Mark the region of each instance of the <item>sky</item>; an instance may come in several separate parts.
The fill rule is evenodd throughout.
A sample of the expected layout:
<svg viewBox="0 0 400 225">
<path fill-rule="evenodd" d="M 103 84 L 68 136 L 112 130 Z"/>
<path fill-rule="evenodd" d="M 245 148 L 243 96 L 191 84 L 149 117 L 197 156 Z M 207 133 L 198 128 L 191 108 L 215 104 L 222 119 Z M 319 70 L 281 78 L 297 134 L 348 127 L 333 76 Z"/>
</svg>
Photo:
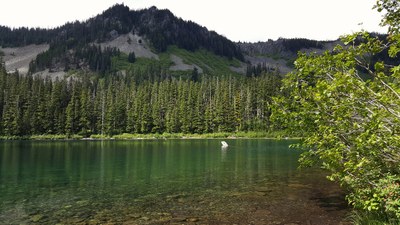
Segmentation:
<svg viewBox="0 0 400 225">
<path fill-rule="evenodd" d="M 376 0 L 244 0 L 123 0 L 17 0 L 3 2 L 0 11 L 0 25 L 16 28 L 21 26 L 32 27 L 53 28 L 75 20 L 83 21 L 100 13 L 113 5 L 123 3 L 133 9 L 141 9 L 155 6 L 160 9 L 168 9 L 177 16 L 185 20 L 191 20 L 234 41 L 253 42 L 282 38 L 306 38 L 318 40 L 335 40 L 341 35 L 363 30 L 384 33 L 388 30 L 379 26 L 382 15 L 372 8 Z"/>
</svg>

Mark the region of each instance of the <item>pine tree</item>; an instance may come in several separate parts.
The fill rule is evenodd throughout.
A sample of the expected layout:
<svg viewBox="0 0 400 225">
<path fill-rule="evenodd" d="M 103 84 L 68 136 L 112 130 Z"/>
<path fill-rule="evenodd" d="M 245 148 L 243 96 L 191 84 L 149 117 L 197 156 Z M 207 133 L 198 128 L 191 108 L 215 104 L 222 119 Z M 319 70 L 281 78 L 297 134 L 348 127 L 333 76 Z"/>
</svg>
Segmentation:
<svg viewBox="0 0 400 225">
<path fill-rule="evenodd" d="M 116 85 L 119 87 L 115 90 L 115 103 L 113 106 L 114 112 L 115 128 L 114 128 L 116 133 L 122 133 L 126 132 L 127 120 L 127 96 L 128 90 L 123 80 L 119 80 Z"/>
<path fill-rule="evenodd" d="M 178 104 L 179 112 L 178 116 L 180 121 L 180 130 L 184 133 L 190 133 L 191 129 L 191 121 L 192 109 L 190 106 L 190 101 L 192 97 L 189 90 L 190 86 L 190 82 L 188 81 L 183 81 L 181 80 L 178 85 Z"/>
<path fill-rule="evenodd" d="M 115 131 L 116 126 L 115 113 L 114 108 L 113 108 L 115 104 L 115 98 L 114 94 L 115 86 L 114 82 L 111 82 L 111 84 L 108 84 L 107 91 L 105 97 L 105 102 L 102 102 L 105 104 L 104 115 L 104 130 L 105 134 L 110 135 L 114 135 L 116 130 Z"/>
<path fill-rule="evenodd" d="M 8 136 L 17 136 L 21 134 L 21 124 L 22 120 L 19 105 L 20 96 L 18 95 L 8 95 L 10 96 L 6 96 L 6 99 L 3 112 L 3 124 L 4 134 Z"/>
<path fill-rule="evenodd" d="M 215 111 L 215 107 L 216 101 L 214 96 L 215 96 L 214 92 L 216 91 L 216 86 L 218 86 L 218 82 L 214 82 L 219 80 L 211 80 L 209 81 L 208 81 L 206 93 L 207 99 L 205 111 L 205 132 L 208 133 L 212 133 L 216 131 L 215 116 L 216 118 Z M 214 88 L 213 84 L 217 84 Z"/>
<path fill-rule="evenodd" d="M 2 91 L 0 91 L 0 135 L 2 135 L 4 134 L 3 127 L 3 111 L 5 102 L 6 84 L 7 74 L 5 69 L 5 65 L 1 57 L 0 58 L 0 90 L 4 90 Z"/>
<path fill-rule="evenodd" d="M 24 79 L 23 84 L 22 84 L 20 93 L 21 93 L 23 97 L 22 110 L 22 128 L 21 126 L 22 131 L 21 135 L 31 135 L 32 133 L 32 129 L 30 121 L 31 120 L 31 116 L 33 113 L 33 108 L 31 99 L 32 93 L 32 89 L 33 78 L 30 76 L 25 76 Z"/>
<path fill-rule="evenodd" d="M 235 131 L 241 131 L 243 128 L 243 117 L 244 113 L 243 94 L 243 89 L 242 91 L 241 89 L 236 92 L 234 100 L 234 121 Z"/>
<path fill-rule="evenodd" d="M 79 98 L 80 98 L 80 106 L 79 110 L 80 116 L 79 124 L 80 129 L 79 133 L 85 136 L 89 136 L 92 133 L 90 121 L 91 115 L 93 111 L 92 101 L 90 99 L 90 94 L 91 90 L 88 87 L 81 91 Z"/>
<path fill-rule="evenodd" d="M 204 132 L 205 130 L 205 124 L 204 126 L 205 120 L 205 108 L 206 104 L 205 99 L 206 92 L 204 87 L 206 86 L 204 82 L 203 82 L 199 85 L 201 86 L 197 85 L 195 86 L 198 87 L 192 90 L 192 96 L 196 96 L 194 109 L 193 118 L 193 132 L 196 133 L 200 134 Z"/>
<path fill-rule="evenodd" d="M 168 90 L 167 88 L 168 98 L 166 114 L 166 131 L 169 133 L 176 133 L 180 132 L 179 123 L 179 115 L 178 117 L 179 110 L 177 106 L 177 100 L 176 96 L 178 96 L 178 91 L 177 82 L 175 81 L 170 81 L 168 84 Z"/>
<path fill-rule="evenodd" d="M 33 110 L 32 108 L 33 113 L 31 116 L 31 121 L 32 133 L 35 134 L 45 134 L 46 132 L 45 126 L 45 122 L 47 106 L 47 99 L 45 99 L 45 89 L 43 80 L 36 78 L 33 82 L 32 89 L 31 104 L 33 108 Z"/>
<path fill-rule="evenodd" d="M 128 58 L 128 62 L 133 63 L 136 61 L 136 57 L 134 52 L 133 51 L 129 53 Z"/>
<path fill-rule="evenodd" d="M 158 82 L 155 82 L 152 86 L 151 97 L 152 115 L 153 125 L 152 129 L 152 133 L 162 133 L 164 130 L 164 125 L 165 127 L 164 120 L 164 114 L 162 106 L 162 100 L 161 96 L 159 92 L 159 86 Z"/>
<path fill-rule="evenodd" d="M 80 131 L 82 127 L 80 122 L 81 118 L 80 111 L 81 113 L 80 94 L 81 90 L 80 89 L 79 83 L 74 82 L 72 85 L 72 94 L 66 110 L 66 124 L 65 129 L 67 134 L 70 135 L 76 134 Z"/>
<path fill-rule="evenodd" d="M 41 97 L 42 99 L 40 100 L 43 105 L 42 105 L 44 113 L 44 115 L 43 126 L 46 134 L 53 134 L 54 132 L 54 112 L 52 107 L 51 106 L 51 95 L 53 83 L 49 77 L 44 80 L 45 81 L 41 80 L 44 82 L 43 86 L 44 88 Z"/>
<path fill-rule="evenodd" d="M 137 131 L 136 125 L 137 117 L 137 112 L 136 108 L 137 102 L 136 104 L 137 99 L 136 94 L 136 86 L 134 82 L 131 82 L 130 85 L 130 90 L 128 90 L 127 109 L 127 132 L 132 133 L 138 132 Z"/>
<path fill-rule="evenodd" d="M 146 83 L 139 96 L 139 99 L 142 107 L 139 108 L 140 116 L 140 133 L 150 133 L 152 129 L 153 123 L 152 125 L 151 102 L 151 95 L 150 84 Z"/>
</svg>

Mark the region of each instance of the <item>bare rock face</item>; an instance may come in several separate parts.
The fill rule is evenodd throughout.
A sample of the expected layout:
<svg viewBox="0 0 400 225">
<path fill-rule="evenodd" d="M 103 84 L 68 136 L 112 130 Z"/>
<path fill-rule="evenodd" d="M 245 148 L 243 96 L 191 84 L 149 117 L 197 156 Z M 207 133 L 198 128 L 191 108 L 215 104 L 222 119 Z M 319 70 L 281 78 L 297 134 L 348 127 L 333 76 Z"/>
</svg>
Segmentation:
<svg viewBox="0 0 400 225">
<path fill-rule="evenodd" d="M 327 50 L 332 50 L 334 46 L 340 43 L 339 41 L 319 41 L 304 39 L 285 39 L 281 38 L 275 41 L 271 40 L 264 42 L 248 43 L 242 42 L 236 43 L 237 45 L 245 56 L 245 61 L 253 65 L 261 64 L 271 68 L 277 68 L 280 72 L 284 74 L 289 72 L 293 70 L 293 63 L 297 57 L 298 52 L 311 53 L 309 52 L 321 53 Z"/>
<path fill-rule="evenodd" d="M 272 41 L 274 40 L 269 40 L 266 42 L 246 43 L 244 42 L 238 43 L 239 48 L 243 51 L 242 52 L 250 56 L 263 55 L 271 55 L 282 54 L 290 56 L 294 55 L 290 53 L 285 51 L 284 47 L 282 44 L 282 40 Z"/>
<path fill-rule="evenodd" d="M 292 58 L 297 56 L 298 52 L 319 52 L 327 50 L 332 50 L 333 46 L 340 43 L 338 40 L 334 41 L 319 41 L 306 39 L 302 38 L 294 39 L 287 39 L 281 38 L 275 41 L 269 39 L 267 42 L 263 42 L 249 43 L 241 42 L 237 43 L 237 45 L 245 55 L 254 56 L 264 55 L 285 58 Z"/>
<path fill-rule="evenodd" d="M 109 47 L 114 48 L 114 47 L 127 54 L 134 52 L 136 57 L 150 58 L 159 59 L 158 55 L 151 51 L 147 41 L 142 37 L 138 35 L 131 32 L 130 33 L 122 35 L 120 35 L 116 37 L 110 41 L 102 43 L 100 45 L 103 49 Z"/>
<path fill-rule="evenodd" d="M 266 66 L 270 68 L 274 68 L 280 71 L 280 73 L 286 74 L 294 69 L 289 66 L 289 60 L 294 59 L 297 55 L 289 51 L 286 51 L 282 43 L 282 40 L 273 41 L 269 39 L 267 42 L 245 43 L 237 43 L 237 44 L 245 56 L 245 61 L 253 65 L 261 64 Z"/>
<path fill-rule="evenodd" d="M 43 44 L 41 45 L 29 45 L 21 47 L 9 48 L 1 48 L 0 46 L 0 52 L 1 50 L 4 54 L 4 55 L 3 59 L 5 63 L 6 69 L 9 72 L 13 72 L 17 69 L 20 74 L 25 75 L 28 73 L 29 67 L 29 63 L 36 58 L 37 55 L 49 49 L 49 45 L 47 44 Z"/>
<path fill-rule="evenodd" d="M 203 71 L 198 65 L 192 64 L 191 65 L 184 63 L 183 59 L 173 54 L 170 57 L 171 60 L 173 61 L 174 65 L 170 67 L 170 70 L 177 71 L 183 71 L 192 70 L 196 67 L 199 73 L 203 73 Z"/>
</svg>

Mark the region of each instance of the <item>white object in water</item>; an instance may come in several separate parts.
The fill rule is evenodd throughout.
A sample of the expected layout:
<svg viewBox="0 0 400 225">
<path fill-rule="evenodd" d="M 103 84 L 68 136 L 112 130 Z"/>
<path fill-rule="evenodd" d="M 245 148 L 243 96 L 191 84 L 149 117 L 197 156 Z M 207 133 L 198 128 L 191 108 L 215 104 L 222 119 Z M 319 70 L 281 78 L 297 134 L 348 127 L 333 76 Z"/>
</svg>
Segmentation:
<svg viewBox="0 0 400 225">
<path fill-rule="evenodd" d="M 221 141 L 222 147 L 227 148 L 225 147 L 229 147 L 228 146 L 227 142 L 223 141 Z"/>
</svg>

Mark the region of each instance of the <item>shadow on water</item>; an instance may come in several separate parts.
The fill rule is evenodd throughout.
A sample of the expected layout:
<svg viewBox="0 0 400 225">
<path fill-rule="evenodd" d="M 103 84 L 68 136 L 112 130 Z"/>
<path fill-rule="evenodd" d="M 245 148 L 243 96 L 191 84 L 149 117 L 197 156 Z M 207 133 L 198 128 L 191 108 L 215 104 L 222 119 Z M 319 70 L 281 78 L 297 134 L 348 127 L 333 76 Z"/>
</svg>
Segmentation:
<svg viewBox="0 0 400 225">
<path fill-rule="evenodd" d="M 255 140 L 229 140 L 229 147 L 222 150 L 220 140 L 139 140 L 135 141 L 59 141 L 55 142 L 35 141 L 22 141 L 0 142 L 0 221 L 12 224 L 26 223 L 31 224 L 82 224 L 119 223 L 142 224 L 174 224 L 179 223 L 200 224 L 317 224 L 322 221 L 326 224 L 339 224 L 347 211 L 343 196 L 337 186 L 325 180 L 324 175 L 321 171 L 299 171 L 297 160 L 300 153 L 287 148 L 291 141 Z"/>
</svg>

